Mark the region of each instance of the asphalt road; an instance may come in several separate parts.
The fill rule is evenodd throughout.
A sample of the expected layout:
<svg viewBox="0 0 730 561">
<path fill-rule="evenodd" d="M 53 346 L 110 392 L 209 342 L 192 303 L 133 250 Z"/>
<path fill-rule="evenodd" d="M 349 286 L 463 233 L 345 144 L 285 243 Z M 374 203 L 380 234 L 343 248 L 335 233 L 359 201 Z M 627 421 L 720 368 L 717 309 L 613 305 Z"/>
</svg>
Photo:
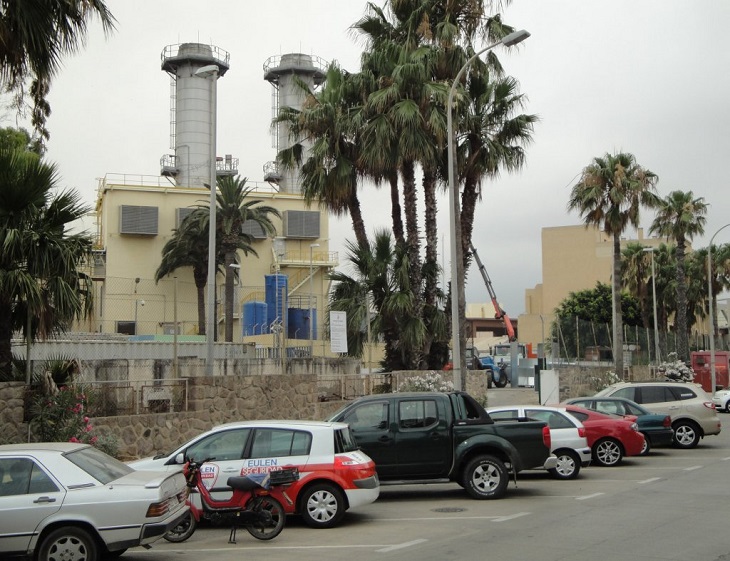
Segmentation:
<svg viewBox="0 0 730 561">
<path fill-rule="evenodd" d="M 202 527 L 184 544 L 173 544 L 160 540 L 150 550 L 132 549 L 123 556 L 122 561 L 164 561 L 214 558 L 218 561 L 264 558 L 268 561 L 289 560 L 341 560 L 346 558 L 415 560 L 475 559 L 561 561 L 610 560 L 655 561 L 730 561 L 728 474 L 730 470 L 730 414 L 721 414 L 721 420 L 729 422 L 726 430 L 718 436 L 705 438 L 695 450 L 655 449 L 649 456 L 625 459 L 622 465 L 614 468 L 588 467 L 574 481 L 557 481 L 538 471 L 521 474 L 516 488 L 512 482 L 505 499 L 493 501 L 472 501 L 456 484 L 385 486 L 377 502 L 348 513 L 342 525 L 332 530 L 310 530 L 298 518 L 290 517 L 283 532 L 271 542 L 259 542 L 242 529 L 235 545 L 228 544 L 228 528 Z"/>
</svg>

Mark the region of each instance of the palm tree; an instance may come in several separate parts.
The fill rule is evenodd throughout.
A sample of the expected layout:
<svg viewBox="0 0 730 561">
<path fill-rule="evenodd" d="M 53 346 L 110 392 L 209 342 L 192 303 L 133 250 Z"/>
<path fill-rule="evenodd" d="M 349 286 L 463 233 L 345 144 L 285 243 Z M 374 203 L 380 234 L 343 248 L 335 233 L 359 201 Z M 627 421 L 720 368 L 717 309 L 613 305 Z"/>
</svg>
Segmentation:
<svg viewBox="0 0 730 561">
<path fill-rule="evenodd" d="M 74 191 L 53 192 L 59 184 L 56 165 L 46 163 L 35 153 L 2 147 L 0 153 L 0 245 L 4 249 L 0 254 L 0 376 L 8 380 L 12 375 L 12 360 L 11 339 L 15 330 L 25 329 L 27 338 L 46 337 L 55 331 L 67 329 L 73 320 L 90 313 L 92 303 L 90 286 L 92 281 L 78 271 L 79 267 L 90 254 L 92 239 L 87 233 L 71 234 L 67 231 L 70 224 L 84 216 L 90 210 L 82 204 L 80 195 Z"/>
<path fill-rule="evenodd" d="M 409 369 L 420 354 L 424 337 L 425 325 L 422 319 L 413 312 L 417 295 L 410 288 L 409 260 L 404 247 L 394 244 L 391 234 L 386 231 L 377 231 L 372 243 L 366 247 L 348 242 L 348 259 L 352 265 L 353 275 L 338 270 L 330 274 L 330 279 L 335 282 L 330 301 L 330 310 L 347 311 L 348 349 L 356 356 L 361 356 L 365 339 L 368 298 L 375 312 L 371 318 L 371 337 L 384 339 L 385 354 L 382 366 L 388 371 Z M 445 321 L 441 331 L 431 335 L 436 340 L 443 343 L 446 338 Z"/>
<path fill-rule="evenodd" d="M 621 235 L 629 225 L 638 227 L 641 206 L 652 208 L 657 206 L 659 199 L 655 193 L 656 175 L 650 171 L 638 165 L 633 155 L 628 153 L 608 154 L 594 158 L 592 163 L 583 169 L 579 182 L 573 186 L 568 204 L 568 210 L 578 210 L 587 228 L 591 225 L 600 227 L 613 238 L 613 272 L 612 277 L 613 311 L 614 323 L 613 327 L 614 359 L 616 374 L 623 377 L 623 326 L 620 294 L 621 288 L 621 250 L 620 243 Z"/>
<path fill-rule="evenodd" d="M 711 246 L 711 253 L 711 289 L 712 299 L 711 304 L 713 312 L 713 325 L 710 326 L 712 335 L 711 336 L 715 338 L 716 348 L 720 348 L 718 337 L 718 321 L 717 298 L 718 295 L 730 289 L 730 244 L 725 244 L 718 246 Z M 705 261 L 707 256 L 707 250 L 704 250 L 704 255 Z"/>
<path fill-rule="evenodd" d="M 621 273 L 622 286 L 628 289 L 633 296 L 639 301 L 642 321 L 646 334 L 647 348 L 652 348 L 649 335 L 649 329 L 652 325 L 650 313 L 652 297 L 649 293 L 649 284 L 651 280 L 650 256 L 644 250 L 644 246 L 639 243 L 631 242 L 622 250 Z"/>
<path fill-rule="evenodd" d="M 689 348 L 687 310 L 688 305 L 687 296 L 687 281 L 685 271 L 686 244 L 696 235 L 701 235 L 704 231 L 704 226 L 706 221 L 707 205 L 702 197 L 695 198 L 691 190 L 686 192 L 676 190 L 671 192 L 666 198 L 662 199 L 656 216 L 649 231 L 671 239 L 676 243 L 676 289 L 677 315 L 676 319 L 677 349 L 678 358 L 685 361 L 689 359 Z"/>
<path fill-rule="evenodd" d="M 173 273 L 178 269 L 191 266 L 197 294 L 198 322 L 198 334 L 206 335 L 205 307 L 204 290 L 207 283 L 208 251 L 209 236 L 208 231 L 209 214 L 207 209 L 196 208 L 184 218 L 179 228 L 173 230 L 173 235 L 166 243 L 162 251 L 162 260 L 155 274 L 155 281 L 159 282 L 163 277 Z"/>
<path fill-rule="evenodd" d="M 85 42 L 89 19 L 98 18 L 107 34 L 114 30 L 115 20 L 104 0 L 77 0 L 73 1 L 45 0 L 3 0 L 0 11 L 0 80 L 6 89 L 15 93 L 17 109 L 22 110 L 26 94 L 27 81 L 31 79 L 30 96 L 33 103 L 32 116 L 32 125 L 44 140 L 49 137 L 45 124 L 51 110 L 47 98 L 52 80 L 60 70 L 63 56 L 76 53 Z"/>
<path fill-rule="evenodd" d="M 217 205 L 217 236 L 223 261 L 225 280 L 225 342 L 233 342 L 234 280 L 236 275 L 231 266 L 237 263 L 238 252 L 242 251 L 244 255 L 258 255 L 252 245 L 254 241 L 253 236 L 242 231 L 244 223 L 255 223 L 266 235 L 275 235 L 276 229 L 270 218 L 281 216 L 278 210 L 271 206 L 261 204 L 262 200 L 255 200 L 250 197 L 253 189 L 246 187 L 247 178 L 227 176 L 218 179 L 217 183 L 218 191 L 216 195 Z"/>
</svg>

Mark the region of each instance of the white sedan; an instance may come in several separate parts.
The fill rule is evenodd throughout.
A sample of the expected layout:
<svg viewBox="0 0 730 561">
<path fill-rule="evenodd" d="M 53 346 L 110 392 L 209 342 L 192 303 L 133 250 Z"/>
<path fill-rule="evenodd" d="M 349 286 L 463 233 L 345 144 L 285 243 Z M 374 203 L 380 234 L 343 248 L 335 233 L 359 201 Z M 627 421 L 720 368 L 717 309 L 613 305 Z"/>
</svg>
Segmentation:
<svg viewBox="0 0 730 561">
<path fill-rule="evenodd" d="M 0 445 L 0 559 L 10 555 L 27 556 L 37 561 L 72 560 L 96 561 L 121 555 L 127 548 L 149 544 L 160 538 L 186 516 L 189 509 L 186 504 L 187 490 L 183 473 L 140 472 L 87 444 L 54 442 L 10 445 Z"/>
<path fill-rule="evenodd" d="M 730 413 L 730 389 L 723 389 L 715 392 L 715 393 L 712 397 L 712 401 L 718 411 L 724 411 Z"/>
<path fill-rule="evenodd" d="M 550 430 L 551 442 L 551 451 L 558 459 L 557 467 L 550 469 L 550 473 L 557 479 L 575 479 L 582 467 L 587 467 L 591 461 L 591 449 L 588 445 L 585 428 L 581 422 L 561 407 L 532 405 L 528 406 L 505 406 L 486 409 L 490 416 L 496 421 L 507 419 L 526 418 L 543 421 L 547 423 Z"/>
</svg>

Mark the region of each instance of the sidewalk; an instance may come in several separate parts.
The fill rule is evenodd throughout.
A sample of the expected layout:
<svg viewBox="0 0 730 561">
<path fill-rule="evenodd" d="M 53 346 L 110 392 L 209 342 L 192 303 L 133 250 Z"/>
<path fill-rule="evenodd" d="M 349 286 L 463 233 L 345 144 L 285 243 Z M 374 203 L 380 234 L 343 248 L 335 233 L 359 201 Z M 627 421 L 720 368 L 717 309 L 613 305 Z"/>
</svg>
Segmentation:
<svg viewBox="0 0 730 561">
<path fill-rule="evenodd" d="M 534 388 L 525 388 L 521 387 L 517 388 L 508 387 L 504 388 L 493 388 L 487 390 L 487 407 L 491 407 L 507 405 L 535 405 L 539 403 L 538 391 Z"/>
</svg>

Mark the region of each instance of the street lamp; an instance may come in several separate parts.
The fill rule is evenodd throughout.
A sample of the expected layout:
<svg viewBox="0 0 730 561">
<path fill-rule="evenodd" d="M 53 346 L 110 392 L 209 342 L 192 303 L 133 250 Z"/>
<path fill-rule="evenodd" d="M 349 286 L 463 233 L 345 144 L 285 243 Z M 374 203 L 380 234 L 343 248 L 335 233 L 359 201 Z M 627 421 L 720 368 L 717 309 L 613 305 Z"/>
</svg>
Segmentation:
<svg viewBox="0 0 730 561">
<path fill-rule="evenodd" d="M 471 63 L 482 54 L 500 45 L 513 46 L 528 38 L 531 34 L 525 30 L 520 30 L 509 34 L 501 40 L 486 47 L 475 54 L 464 64 L 457 74 L 450 87 L 446 108 L 447 112 L 448 171 L 450 206 L 451 258 L 451 292 L 452 358 L 454 385 L 455 389 L 461 390 L 461 350 L 459 316 L 459 303 L 463 298 L 464 292 L 463 275 L 459 276 L 462 263 L 460 247 L 461 237 L 459 233 L 462 228 L 457 228 L 457 221 L 459 214 L 458 192 L 455 180 L 455 147 L 452 112 L 453 108 L 453 100 L 457 84 Z"/>
<path fill-rule="evenodd" d="M 320 243 L 313 243 L 309 245 L 310 251 L 310 286 L 309 309 L 310 320 L 309 329 L 309 335 L 310 357 L 314 358 L 313 357 L 313 338 L 314 316 L 314 310 L 312 307 L 312 300 L 314 292 L 313 285 L 313 249 L 320 247 Z"/>
<path fill-rule="evenodd" d="M 715 395 L 716 377 L 715 350 L 714 310 L 712 304 L 712 259 L 711 255 L 712 251 L 712 244 L 717 234 L 724 229 L 730 226 L 730 223 L 721 227 L 715 232 L 711 238 L 708 246 L 707 263 L 708 291 L 709 323 L 710 321 L 710 356 L 711 378 L 711 392 L 713 396 Z"/>
<path fill-rule="evenodd" d="M 653 302 L 654 339 L 655 347 L 655 359 L 657 366 L 660 364 L 660 353 L 658 333 L 657 308 L 656 292 L 655 271 L 654 251 L 654 247 L 644 247 L 642 252 L 649 252 L 651 255 L 651 268 L 652 280 Z"/>
<path fill-rule="evenodd" d="M 217 80 L 219 76 L 219 67 L 214 64 L 201 67 L 195 72 L 196 76 L 210 80 L 211 84 L 210 101 L 211 108 L 210 141 L 210 182 L 209 225 L 207 287 L 208 309 L 206 321 L 206 338 L 207 344 L 206 367 L 206 376 L 213 376 L 213 358 L 215 323 L 215 292 L 216 270 L 215 256 L 216 236 L 216 154 Z"/>
</svg>

